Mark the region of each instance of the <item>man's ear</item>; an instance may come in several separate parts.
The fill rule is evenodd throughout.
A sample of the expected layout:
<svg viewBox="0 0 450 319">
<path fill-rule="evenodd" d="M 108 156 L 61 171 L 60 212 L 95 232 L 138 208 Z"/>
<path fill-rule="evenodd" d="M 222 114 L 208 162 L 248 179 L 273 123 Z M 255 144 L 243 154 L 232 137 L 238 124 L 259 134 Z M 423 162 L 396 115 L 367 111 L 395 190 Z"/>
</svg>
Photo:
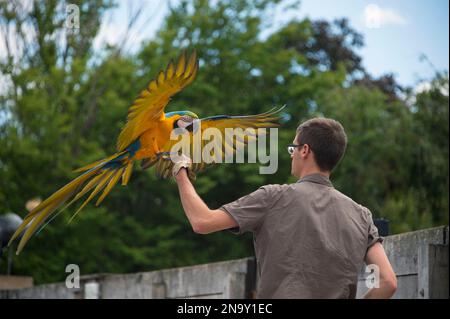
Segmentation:
<svg viewBox="0 0 450 319">
<path fill-rule="evenodd" d="M 300 151 L 301 156 L 304 157 L 308 155 L 308 151 L 307 148 L 308 148 L 307 144 L 305 144 L 301 146 Z"/>
<path fill-rule="evenodd" d="M 302 155 L 305 159 L 309 157 L 310 156 L 312 152 L 310 146 L 308 144 L 304 144 L 301 149 L 301 153 Z"/>
</svg>

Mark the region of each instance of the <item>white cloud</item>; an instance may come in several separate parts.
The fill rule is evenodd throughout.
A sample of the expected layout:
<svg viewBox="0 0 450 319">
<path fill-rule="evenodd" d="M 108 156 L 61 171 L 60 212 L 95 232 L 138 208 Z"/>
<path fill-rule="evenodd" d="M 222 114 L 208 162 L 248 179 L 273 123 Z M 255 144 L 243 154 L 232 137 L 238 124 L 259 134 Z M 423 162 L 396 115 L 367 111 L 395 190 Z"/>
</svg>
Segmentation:
<svg viewBox="0 0 450 319">
<path fill-rule="evenodd" d="M 433 89 L 438 88 L 441 94 L 447 97 L 449 96 L 449 88 L 447 84 L 441 85 L 435 82 L 425 81 L 424 81 L 417 83 L 413 88 L 412 93 L 406 100 L 407 105 L 411 106 L 411 107 L 415 106 L 415 105 L 417 101 L 417 95 L 431 91 Z M 435 86 L 438 85 L 437 87 Z"/>
<path fill-rule="evenodd" d="M 448 85 L 439 85 L 439 83 L 435 82 L 434 83 L 430 82 L 423 81 L 416 85 L 413 90 L 414 94 L 416 94 L 425 93 L 430 91 L 434 88 L 438 88 L 441 94 L 445 96 L 449 96 L 449 89 Z"/>
<path fill-rule="evenodd" d="M 370 4 L 365 7 L 364 12 L 364 18 L 365 24 L 367 28 L 379 28 L 390 25 L 405 25 L 408 21 L 398 13 L 390 9 L 385 9 L 381 8 L 377 5 L 373 4 Z"/>
<path fill-rule="evenodd" d="M 418 94 L 430 91 L 432 88 L 432 84 L 429 82 L 423 81 L 416 85 L 413 90 L 415 94 Z"/>
</svg>

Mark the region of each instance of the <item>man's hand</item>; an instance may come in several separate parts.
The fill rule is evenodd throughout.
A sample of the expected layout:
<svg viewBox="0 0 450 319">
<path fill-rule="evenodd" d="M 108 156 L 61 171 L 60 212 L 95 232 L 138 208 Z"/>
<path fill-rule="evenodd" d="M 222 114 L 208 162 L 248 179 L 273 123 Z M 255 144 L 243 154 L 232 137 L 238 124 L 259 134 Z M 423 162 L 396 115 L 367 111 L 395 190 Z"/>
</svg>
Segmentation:
<svg viewBox="0 0 450 319">
<path fill-rule="evenodd" d="M 191 159 L 187 156 L 183 154 L 177 156 L 175 161 L 173 160 L 174 165 L 172 170 L 172 174 L 176 179 L 182 169 L 186 169 L 188 176 L 190 180 L 194 180 L 197 178 L 196 177 L 195 173 L 191 170 L 192 164 L 192 163 Z"/>
</svg>

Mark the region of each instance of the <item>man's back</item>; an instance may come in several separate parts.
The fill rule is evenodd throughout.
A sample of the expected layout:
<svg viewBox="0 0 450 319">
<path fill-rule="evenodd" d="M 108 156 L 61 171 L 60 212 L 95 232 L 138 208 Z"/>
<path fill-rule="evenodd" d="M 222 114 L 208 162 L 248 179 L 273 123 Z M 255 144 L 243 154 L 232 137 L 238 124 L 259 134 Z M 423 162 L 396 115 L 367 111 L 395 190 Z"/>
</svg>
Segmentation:
<svg viewBox="0 0 450 319">
<path fill-rule="evenodd" d="M 233 216 L 239 224 L 240 232 L 253 231 L 255 240 L 255 249 L 259 273 L 258 298 L 354 298 L 356 294 L 357 276 L 363 265 L 367 249 L 377 241 L 381 241 L 372 220 L 370 211 L 333 188 L 328 178 L 319 174 L 313 174 L 304 177 L 294 184 L 264 186 L 255 192 L 223 207 L 222 208 Z"/>
</svg>

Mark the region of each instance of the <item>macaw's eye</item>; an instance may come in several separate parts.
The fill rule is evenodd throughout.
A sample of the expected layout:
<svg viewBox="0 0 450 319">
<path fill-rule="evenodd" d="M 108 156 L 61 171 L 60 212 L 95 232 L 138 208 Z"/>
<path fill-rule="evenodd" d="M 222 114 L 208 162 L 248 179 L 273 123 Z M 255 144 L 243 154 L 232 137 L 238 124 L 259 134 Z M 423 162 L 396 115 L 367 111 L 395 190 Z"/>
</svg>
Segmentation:
<svg viewBox="0 0 450 319">
<path fill-rule="evenodd" d="M 179 120 L 184 121 L 182 122 L 192 123 L 193 119 L 191 116 L 185 115 L 183 116 L 181 116 Z"/>
</svg>

